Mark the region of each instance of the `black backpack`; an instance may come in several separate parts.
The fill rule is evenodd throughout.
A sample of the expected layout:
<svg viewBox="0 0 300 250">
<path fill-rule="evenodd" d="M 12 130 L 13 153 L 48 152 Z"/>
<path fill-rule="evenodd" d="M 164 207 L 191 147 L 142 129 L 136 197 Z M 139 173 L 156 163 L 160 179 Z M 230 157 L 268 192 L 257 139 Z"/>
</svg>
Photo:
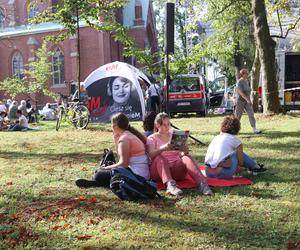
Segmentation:
<svg viewBox="0 0 300 250">
<path fill-rule="evenodd" d="M 130 168 L 125 168 L 119 167 L 121 168 L 114 168 L 111 173 L 112 175 L 110 182 L 110 188 L 114 194 L 116 194 L 120 199 L 125 200 L 134 201 L 139 200 L 154 199 L 155 197 L 159 197 L 161 196 L 157 193 L 156 184 L 154 181 L 150 180 L 148 181 L 144 178 L 138 175 L 134 174 Z"/>
<path fill-rule="evenodd" d="M 107 166 L 112 165 L 116 163 L 115 157 L 113 151 L 108 149 L 104 149 L 104 151 L 100 161 L 99 160 L 98 167 L 99 167 L 103 165 Z"/>
</svg>

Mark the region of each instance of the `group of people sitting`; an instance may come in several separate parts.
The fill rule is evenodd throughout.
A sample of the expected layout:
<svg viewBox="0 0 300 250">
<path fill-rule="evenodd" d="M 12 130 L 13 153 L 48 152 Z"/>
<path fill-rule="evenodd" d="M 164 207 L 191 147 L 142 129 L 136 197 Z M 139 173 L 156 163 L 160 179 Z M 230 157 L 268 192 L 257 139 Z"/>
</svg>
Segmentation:
<svg viewBox="0 0 300 250">
<path fill-rule="evenodd" d="M 91 180 L 85 179 L 77 179 L 75 183 L 79 187 L 83 188 L 96 187 L 109 187 L 111 175 L 111 169 L 119 167 L 129 168 L 136 174 L 148 179 L 150 178 L 165 185 L 167 193 L 177 196 L 182 194 L 182 190 L 177 187 L 177 182 L 185 179 L 188 173 L 197 184 L 199 192 L 204 195 L 211 195 L 212 191 L 208 185 L 207 181 L 207 177 L 222 178 L 231 178 L 243 167 L 254 173 L 263 172 L 265 169 L 243 152 L 243 147 L 242 143 L 236 136 L 240 129 L 240 122 L 238 118 L 234 116 L 228 116 L 224 118 L 221 127 L 221 133 L 213 139 L 209 147 L 205 159 L 206 171 L 206 176 L 202 174 L 195 159 L 191 156 L 187 146 L 177 150 L 169 143 L 172 135 L 169 116 L 165 113 L 160 113 L 156 115 L 152 112 L 145 117 L 144 124 L 145 135 L 141 133 L 130 125 L 127 117 L 122 113 L 118 113 L 112 116 L 111 120 L 114 139 L 117 148 L 118 162 L 109 166 L 100 166 Z"/>
<path fill-rule="evenodd" d="M 29 118 L 30 119 L 32 107 L 28 108 L 28 104 L 29 103 L 24 100 L 21 101 L 19 106 L 17 101 L 15 100 L 11 101 L 9 98 L 6 102 L 0 101 L 0 131 L 21 131 L 30 130 L 30 129 L 28 125 Z"/>
</svg>

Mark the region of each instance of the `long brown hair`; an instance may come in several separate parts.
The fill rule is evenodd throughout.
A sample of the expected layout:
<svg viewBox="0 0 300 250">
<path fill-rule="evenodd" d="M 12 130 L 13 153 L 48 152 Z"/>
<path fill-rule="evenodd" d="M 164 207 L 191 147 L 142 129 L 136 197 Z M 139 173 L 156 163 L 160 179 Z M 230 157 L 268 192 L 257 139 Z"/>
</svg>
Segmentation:
<svg viewBox="0 0 300 250">
<path fill-rule="evenodd" d="M 160 112 L 162 113 L 158 113 L 155 118 L 154 125 L 155 123 L 154 132 L 157 132 L 158 130 L 156 125 L 158 124 L 161 125 L 163 124 L 163 120 L 167 118 L 169 118 L 168 114 L 164 112 Z"/>
<path fill-rule="evenodd" d="M 115 124 L 120 128 L 124 130 L 127 130 L 136 136 L 145 144 L 146 144 L 147 140 L 145 136 L 142 134 L 136 129 L 129 124 L 129 121 L 126 115 L 122 113 L 115 113 L 111 118 L 111 122 Z"/>
</svg>

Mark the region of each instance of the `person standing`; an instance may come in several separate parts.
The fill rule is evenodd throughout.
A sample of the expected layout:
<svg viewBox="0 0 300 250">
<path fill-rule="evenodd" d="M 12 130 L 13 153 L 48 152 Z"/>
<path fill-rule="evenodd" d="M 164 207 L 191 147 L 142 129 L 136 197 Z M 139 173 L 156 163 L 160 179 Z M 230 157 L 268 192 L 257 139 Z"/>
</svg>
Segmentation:
<svg viewBox="0 0 300 250">
<path fill-rule="evenodd" d="M 157 84 L 153 82 L 152 82 L 148 89 L 151 102 L 151 111 L 157 112 L 159 107 L 159 101 L 160 97 L 159 99 L 160 93 L 160 86 Z"/>
<path fill-rule="evenodd" d="M 254 134 L 258 134 L 262 132 L 256 128 L 256 122 L 253 109 L 252 104 L 250 99 L 251 89 L 249 85 L 248 77 L 249 73 L 247 69 L 241 69 L 240 72 L 240 78 L 237 83 L 236 90 L 237 98 L 235 112 L 236 117 L 240 120 L 244 110 L 246 110 L 249 120 L 251 126 Z"/>
</svg>

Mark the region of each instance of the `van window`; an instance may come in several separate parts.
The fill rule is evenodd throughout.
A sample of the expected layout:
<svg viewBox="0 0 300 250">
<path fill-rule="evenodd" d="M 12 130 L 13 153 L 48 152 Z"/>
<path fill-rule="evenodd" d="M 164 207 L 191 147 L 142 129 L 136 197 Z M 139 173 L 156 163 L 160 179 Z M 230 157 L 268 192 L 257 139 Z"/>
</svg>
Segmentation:
<svg viewBox="0 0 300 250">
<path fill-rule="evenodd" d="M 198 78 L 181 78 L 172 80 L 169 86 L 169 91 L 170 93 L 179 92 L 189 92 L 200 91 L 200 83 Z"/>
<path fill-rule="evenodd" d="M 225 87 L 225 78 L 219 78 L 215 79 L 211 84 L 210 87 L 212 91 L 212 93 L 214 93 L 224 91 Z"/>
</svg>

